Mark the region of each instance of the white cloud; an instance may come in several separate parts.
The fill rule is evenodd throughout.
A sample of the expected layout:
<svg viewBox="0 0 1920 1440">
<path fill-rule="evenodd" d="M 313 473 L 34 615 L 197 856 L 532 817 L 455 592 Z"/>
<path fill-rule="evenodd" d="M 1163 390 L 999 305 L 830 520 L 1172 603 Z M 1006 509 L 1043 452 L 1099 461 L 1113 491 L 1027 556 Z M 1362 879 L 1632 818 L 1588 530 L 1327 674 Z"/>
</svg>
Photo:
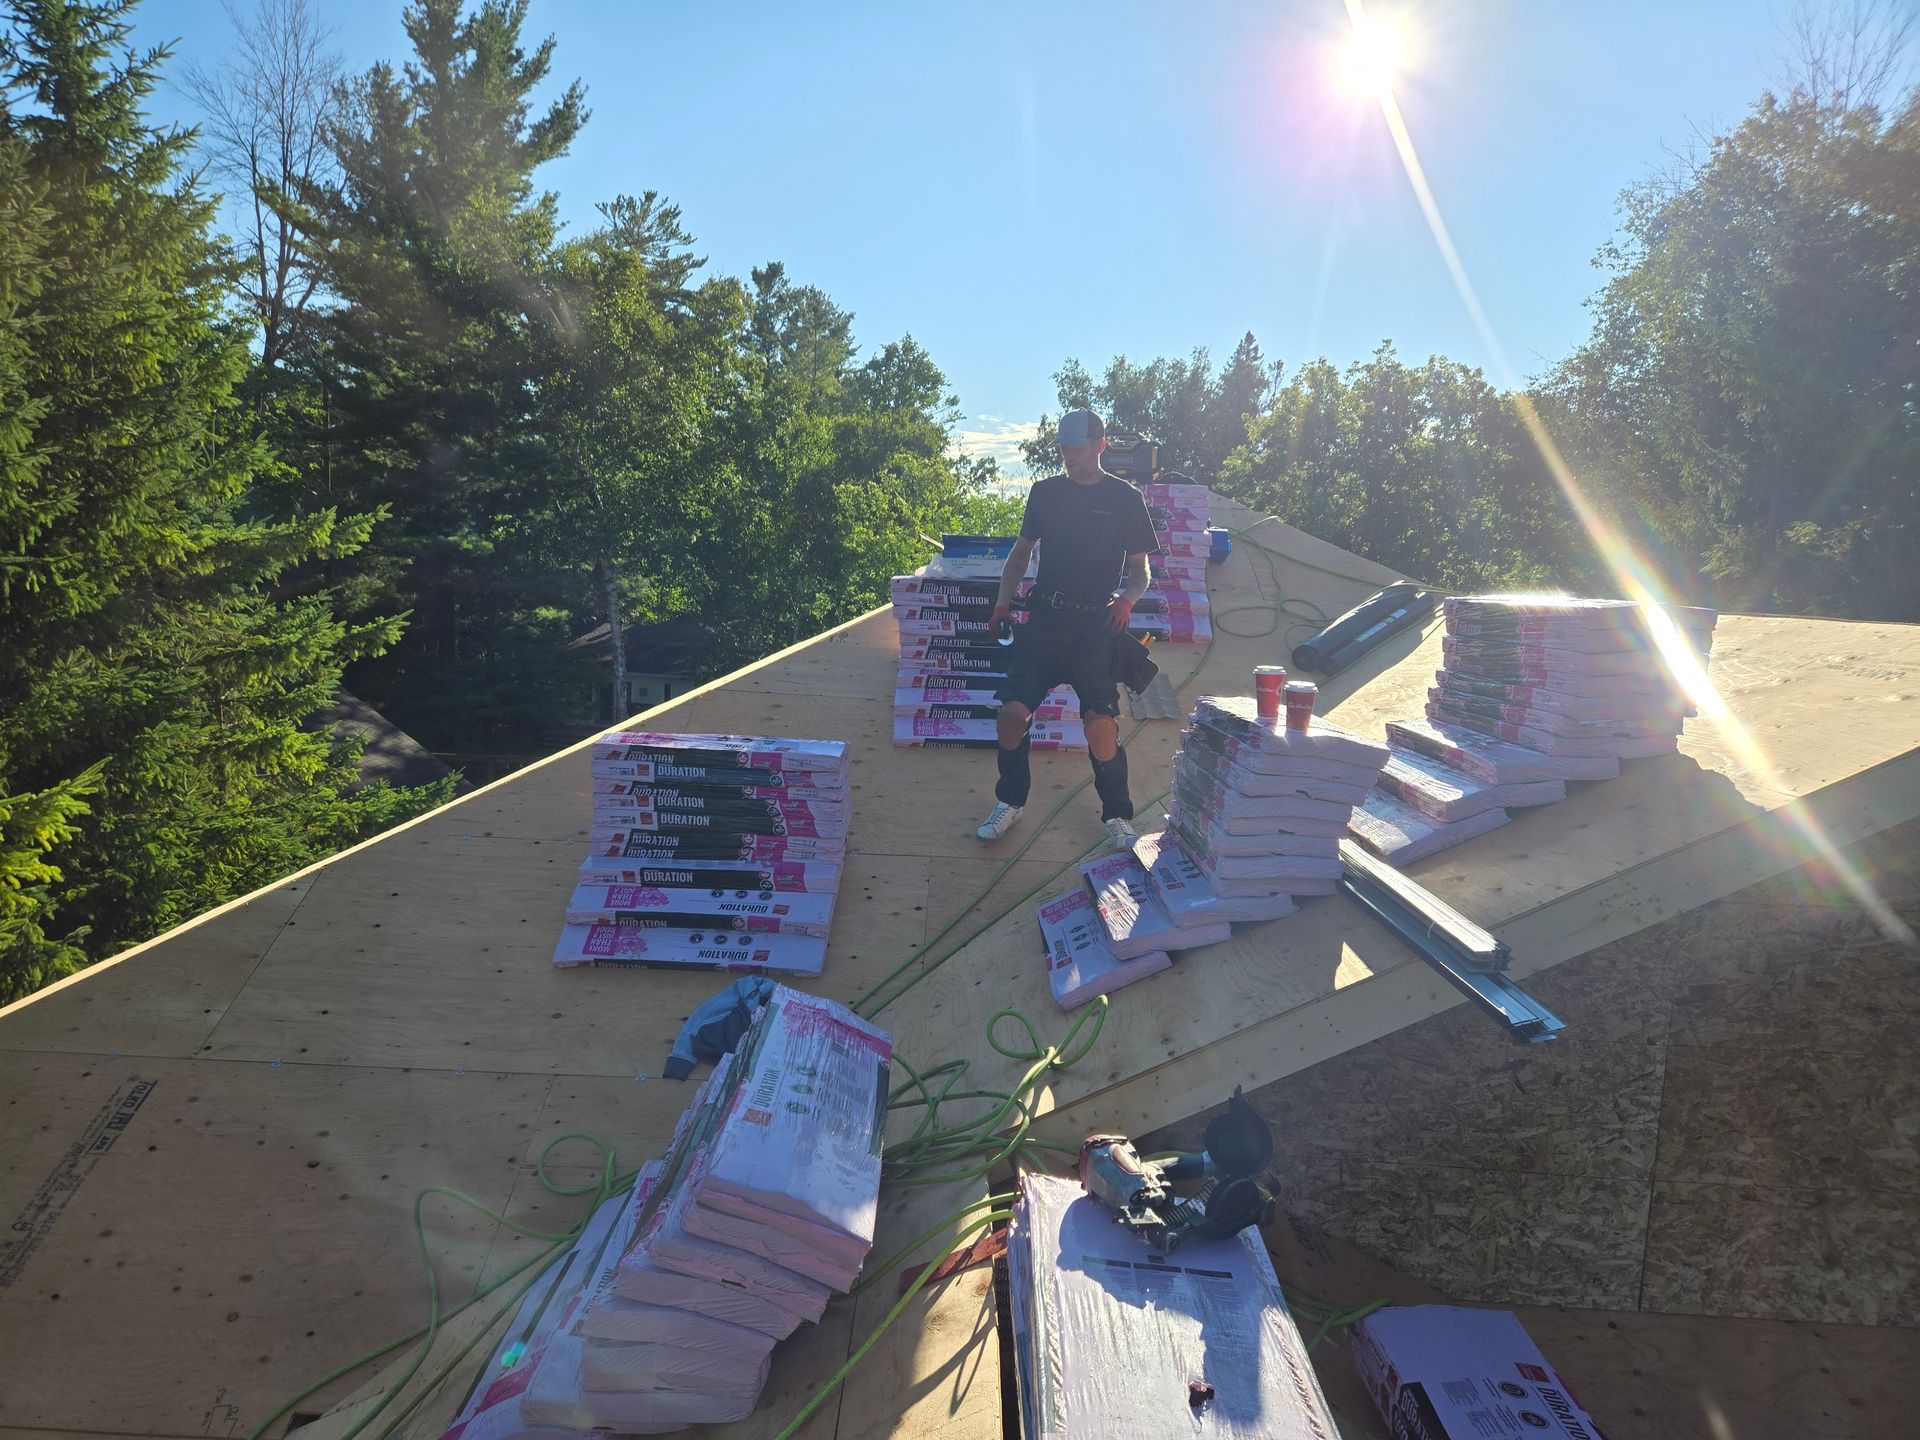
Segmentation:
<svg viewBox="0 0 1920 1440">
<path fill-rule="evenodd" d="M 1032 439 L 1038 430 L 1038 422 L 1009 421 L 995 415 L 981 414 L 973 417 L 971 426 L 957 431 L 953 438 L 954 448 L 973 456 L 986 456 L 995 459 L 1003 472 L 1011 476 L 1026 474 L 1019 448 L 1021 441 Z"/>
</svg>

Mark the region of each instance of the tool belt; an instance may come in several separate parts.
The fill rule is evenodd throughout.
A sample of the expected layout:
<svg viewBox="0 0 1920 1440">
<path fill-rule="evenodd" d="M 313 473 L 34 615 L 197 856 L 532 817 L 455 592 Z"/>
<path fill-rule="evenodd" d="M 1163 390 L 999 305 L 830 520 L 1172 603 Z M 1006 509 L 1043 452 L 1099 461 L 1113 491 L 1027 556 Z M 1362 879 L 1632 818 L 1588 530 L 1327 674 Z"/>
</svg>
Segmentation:
<svg viewBox="0 0 1920 1440">
<path fill-rule="evenodd" d="M 1030 610 L 1045 609 L 1083 614 L 1105 614 L 1107 601 L 1088 602 L 1076 601 L 1058 591 L 1046 592 L 1034 591 L 1028 597 L 1026 602 Z"/>
</svg>

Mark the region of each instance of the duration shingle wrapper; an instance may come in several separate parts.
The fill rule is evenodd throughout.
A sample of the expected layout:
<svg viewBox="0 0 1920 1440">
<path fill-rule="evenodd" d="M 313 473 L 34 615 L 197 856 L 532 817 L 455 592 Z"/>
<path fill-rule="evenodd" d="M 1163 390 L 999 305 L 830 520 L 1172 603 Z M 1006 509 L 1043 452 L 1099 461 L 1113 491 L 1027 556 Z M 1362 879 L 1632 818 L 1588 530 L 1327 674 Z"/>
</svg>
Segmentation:
<svg viewBox="0 0 1920 1440">
<path fill-rule="evenodd" d="M 676 929 L 729 929 L 748 932 L 808 935 L 824 938 L 829 932 L 836 898 L 830 894 L 764 890 L 669 888 L 652 886 L 583 884 L 575 889 L 568 903 L 566 919 L 569 924 L 614 923 Z"/>
<path fill-rule="evenodd" d="M 1275 889 L 1261 894 L 1242 896 L 1220 894 L 1170 833 L 1142 834 L 1132 851 L 1144 867 L 1156 897 L 1177 925 L 1206 925 L 1214 922 L 1263 921 L 1282 918 L 1295 910 L 1291 897 L 1283 890 Z"/>
<path fill-rule="evenodd" d="M 1035 1440 L 1163 1440 L 1182 1435 L 1214 1440 L 1334 1440 L 1338 1433 L 1256 1228 L 1226 1240 L 1190 1239 L 1170 1257 L 1152 1254 L 1074 1181 L 1030 1173 L 1023 1180 L 1008 1273 L 1021 1335 L 1014 1351 Z M 1211 1398 L 1194 1405 L 1193 1382 L 1211 1386 Z"/>
<path fill-rule="evenodd" d="M 579 867 L 577 884 L 640 885 L 660 888 L 835 895 L 842 876 L 838 863 L 819 861 L 774 862 L 762 864 L 720 861 L 679 864 L 632 861 L 614 857 L 588 856 Z"/>
<path fill-rule="evenodd" d="M 1219 782 L 1249 796 L 1273 797 L 1294 796 L 1355 804 L 1362 798 L 1377 772 L 1377 766 L 1349 766 L 1321 760 L 1299 765 L 1287 773 L 1262 772 L 1230 759 L 1221 733 L 1198 724 L 1181 731 L 1179 755 L 1187 756 L 1187 762 Z"/>
<path fill-rule="evenodd" d="M 779 987 L 763 1014 L 757 1046 L 739 1054 L 740 1078 L 730 1109 L 694 1185 L 697 1193 L 731 1195 L 872 1244 L 891 1057 L 891 1037 L 838 1003 Z"/>
<path fill-rule="evenodd" d="M 1381 770 L 1377 783 L 1377 790 L 1441 823 L 1461 822 L 1485 810 L 1526 807 L 1557 802 L 1566 796 L 1565 782 L 1559 779 L 1501 784 L 1493 784 L 1414 751 L 1396 751 Z"/>
<path fill-rule="evenodd" d="M 845 837 L 821 838 L 785 835 L 747 834 L 710 830 L 684 832 L 620 825 L 594 826 L 589 830 L 588 843 L 594 855 L 599 858 L 681 862 L 743 861 L 755 863 L 814 860 L 838 862 L 845 854 Z"/>
<path fill-rule="evenodd" d="M 591 758 L 596 762 L 611 761 L 689 771 L 699 769 L 722 772 L 701 777 L 715 783 L 759 783 L 731 780 L 734 771 L 807 772 L 816 776 L 843 774 L 846 764 L 846 741 L 688 733 L 614 732 L 593 742 Z M 816 778 L 810 784 L 831 783 Z"/>
<path fill-rule="evenodd" d="M 1223 732 L 1266 761 L 1316 759 L 1354 766 L 1371 766 L 1377 770 L 1387 757 L 1387 747 L 1315 716 L 1306 731 L 1291 730 L 1258 716 L 1255 699 L 1248 696 L 1202 696 L 1196 703 L 1193 720 Z"/>
<path fill-rule="evenodd" d="M 1590 758 L 1554 757 L 1459 726 L 1445 725 L 1422 719 L 1387 722 L 1387 737 L 1394 747 L 1432 758 L 1488 783 L 1501 784 L 1574 779 L 1611 779 L 1619 773 L 1618 760 L 1610 757 Z"/>
<path fill-rule="evenodd" d="M 766 934 L 728 929 L 656 929 L 616 923 L 566 924 L 554 951 L 553 964 L 562 968 L 581 966 L 639 966 L 818 976 L 823 968 L 827 941 L 815 935 Z"/>
</svg>

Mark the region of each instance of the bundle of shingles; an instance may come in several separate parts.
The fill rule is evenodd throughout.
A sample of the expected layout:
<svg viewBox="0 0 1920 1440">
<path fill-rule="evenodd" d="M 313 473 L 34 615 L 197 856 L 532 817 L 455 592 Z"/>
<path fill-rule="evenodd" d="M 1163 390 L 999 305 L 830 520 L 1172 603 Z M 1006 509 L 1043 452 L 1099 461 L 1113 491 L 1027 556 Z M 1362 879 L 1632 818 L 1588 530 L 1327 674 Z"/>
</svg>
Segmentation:
<svg viewBox="0 0 1920 1440">
<path fill-rule="evenodd" d="M 1364 799 L 1388 756 L 1387 747 L 1313 716 L 1305 729 L 1290 728 L 1277 718 L 1262 718 L 1250 697 L 1212 696 L 1198 700 L 1176 754 L 1167 830 L 1217 895 L 1264 901 L 1279 915 L 1286 897 L 1332 894 L 1343 871 L 1337 849 L 1354 807 Z"/>
<path fill-rule="evenodd" d="M 1053 995 L 1065 1009 L 1170 967 L 1171 954 L 1227 940 L 1232 922 L 1277 919 L 1293 913 L 1295 896 L 1331 894 L 1342 872 L 1337 846 L 1356 804 L 1366 796 L 1388 749 L 1318 719 L 1302 732 L 1259 717 L 1252 700 L 1214 696 L 1198 701 L 1174 759 L 1174 796 L 1165 833 L 1141 836 L 1130 853 L 1106 856 L 1081 866 L 1082 885 L 1042 903 L 1037 911 Z"/>
<path fill-rule="evenodd" d="M 1008 676 L 1011 648 L 998 643 L 991 622 L 1001 574 L 1015 537 L 949 536 L 943 538 L 942 554 L 913 574 L 892 577 L 889 597 L 899 632 L 900 655 L 894 699 L 893 744 L 902 747 L 990 748 L 996 745 L 997 692 Z M 1137 636 L 1167 643 L 1199 643 L 1212 638 L 1206 568 L 1210 551 L 1207 489 L 1194 483 L 1154 482 L 1141 485 L 1159 546 L 1152 559 L 1153 583 L 1133 608 L 1129 628 Z M 1035 709 L 1030 737 L 1037 750 L 1084 750 L 1085 738 L 1074 692 L 1060 685 Z M 1033 566 L 1015 591 L 1014 619 L 1025 621 L 1024 602 L 1033 582 Z"/>
<path fill-rule="evenodd" d="M 1190 1239 L 1171 1255 L 1152 1254 L 1099 1203 L 1071 1181 L 1033 1173 L 1024 1177 L 1008 1240 L 1007 1272 L 1022 1433 L 1026 1440 L 1158 1440 L 1179 1434 L 1223 1440 L 1324 1440 L 1338 1433 L 1258 1230 L 1248 1229 L 1229 1239 Z"/>
<path fill-rule="evenodd" d="M 894 577 L 890 585 L 893 613 L 899 629 L 900 657 L 894 701 L 893 739 L 895 746 L 985 748 L 996 746 L 997 691 L 1007 679 L 1011 648 L 998 644 L 990 621 L 999 586 L 998 574 L 1014 542 L 1012 538 L 948 536 L 944 543 L 942 565 L 931 564 L 915 574 Z M 1062 686 L 1049 693 L 1035 711 L 1031 736 L 1034 749 L 1085 749 L 1085 738 L 1072 690 Z M 981 561 L 993 564 L 993 575 L 931 573 L 937 570 L 983 568 Z M 1019 587 L 1022 596 L 1030 586 L 1030 579 Z"/>
<path fill-rule="evenodd" d="M 553 960 L 556 965 L 647 965 L 818 975 L 822 969 L 850 822 L 844 741 L 613 731 L 591 745 L 592 830 Z"/>
<path fill-rule="evenodd" d="M 1566 782 L 1613 778 L 1625 759 L 1672 753 L 1691 705 L 1659 636 L 1681 652 L 1682 666 L 1705 665 L 1717 616 L 1712 610 L 1669 606 L 1654 610 L 1624 601 L 1543 596 L 1484 596 L 1447 599 L 1443 659 L 1422 718 L 1391 722 L 1385 727 L 1393 755 L 1351 826 L 1355 838 L 1385 859 L 1407 864 L 1506 823 L 1511 809 L 1564 799 Z"/>
<path fill-rule="evenodd" d="M 1206 573 L 1212 544 L 1208 534 L 1210 497 L 1206 486 L 1169 478 L 1140 484 L 1159 547 L 1152 559 L 1154 585 L 1135 607 L 1132 628 L 1136 633 L 1152 634 L 1156 640 L 1178 643 L 1205 642 L 1213 637 Z"/>
<path fill-rule="evenodd" d="M 601 1206 L 573 1247 L 536 1282 L 445 1440 L 558 1440 L 587 1431 L 652 1434 L 746 1418 L 761 1395 L 774 1345 L 802 1324 L 819 1318 L 832 1291 L 850 1288 L 872 1244 L 891 1049 L 889 1037 L 838 1005 L 777 986 L 733 1052 L 719 1063 L 683 1115 L 664 1158 L 646 1167 L 633 1191 Z"/>
</svg>

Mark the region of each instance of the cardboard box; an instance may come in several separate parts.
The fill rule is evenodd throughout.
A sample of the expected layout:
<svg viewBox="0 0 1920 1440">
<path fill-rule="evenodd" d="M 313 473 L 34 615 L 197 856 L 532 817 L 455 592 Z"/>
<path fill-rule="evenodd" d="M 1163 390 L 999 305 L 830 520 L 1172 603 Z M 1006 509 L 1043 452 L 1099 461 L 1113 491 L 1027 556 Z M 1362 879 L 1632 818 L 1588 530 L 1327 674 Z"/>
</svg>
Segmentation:
<svg viewBox="0 0 1920 1440">
<path fill-rule="evenodd" d="M 1363 1319 L 1354 1331 L 1354 1357 L 1361 1376 L 1394 1435 L 1411 1440 L 1602 1440 L 1601 1432 L 1563 1380 L 1551 1368 L 1513 1312 L 1435 1304 L 1383 1309 Z"/>
</svg>

